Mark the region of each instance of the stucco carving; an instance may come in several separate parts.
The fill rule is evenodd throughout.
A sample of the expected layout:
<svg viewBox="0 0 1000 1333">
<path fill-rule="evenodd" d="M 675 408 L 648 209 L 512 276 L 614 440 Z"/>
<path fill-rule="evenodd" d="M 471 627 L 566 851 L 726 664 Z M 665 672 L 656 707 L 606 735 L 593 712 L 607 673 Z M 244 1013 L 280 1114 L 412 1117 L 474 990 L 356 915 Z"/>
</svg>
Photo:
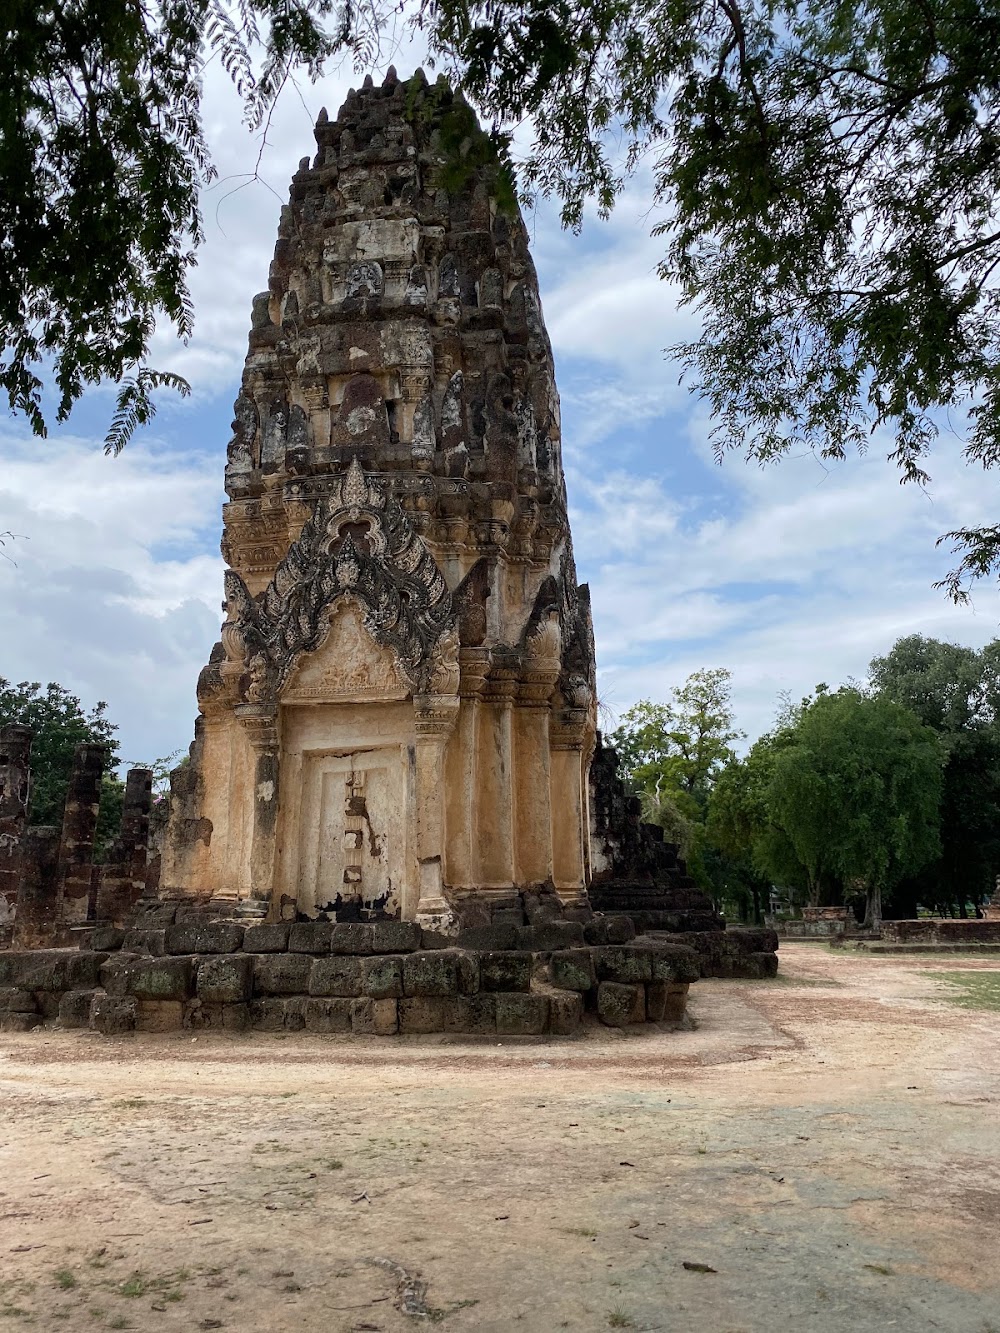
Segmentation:
<svg viewBox="0 0 1000 1333">
<path fill-rule="evenodd" d="M 402 677 L 413 691 L 428 689 L 431 678 L 455 678 L 450 692 L 457 689 L 457 630 L 453 624 L 451 598 L 440 570 L 397 500 L 355 460 L 327 494 L 313 499 L 313 512 L 259 599 L 255 599 L 236 570 L 226 572 L 226 596 L 235 627 L 223 638 L 229 652 L 243 648 L 248 665 L 243 688 L 247 702 L 260 703 L 279 694 L 301 653 L 316 650 L 329 628 L 328 612 L 340 598 L 349 595 L 362 607 L 365 627 L 375 641 L 391 650 Z"/>
</svg>

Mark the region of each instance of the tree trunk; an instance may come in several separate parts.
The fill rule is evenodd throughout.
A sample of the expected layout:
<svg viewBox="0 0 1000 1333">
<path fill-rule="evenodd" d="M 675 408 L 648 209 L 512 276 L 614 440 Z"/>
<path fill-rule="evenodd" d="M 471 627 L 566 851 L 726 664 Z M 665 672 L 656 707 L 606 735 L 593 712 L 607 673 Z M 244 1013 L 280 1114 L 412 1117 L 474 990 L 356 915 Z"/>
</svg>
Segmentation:
<svg viewBox="0 0 1000 1333">
<path fill-rule="evenodd" d="M 807 882 L 808 904 L 811 907 L 816 907 L 820 905 L 821 885 L 821 881 L 818 876 L 814 877 L 812 871 L 807 869 Z"/>
<path fill-rule="evenodd" d="M 873 932 L 879 932 L 881 928 L 882 917 L 881 888 L 879 884 L 867 886 L 866 899 L 866 908 L 864 928 Z"/>
</svg>

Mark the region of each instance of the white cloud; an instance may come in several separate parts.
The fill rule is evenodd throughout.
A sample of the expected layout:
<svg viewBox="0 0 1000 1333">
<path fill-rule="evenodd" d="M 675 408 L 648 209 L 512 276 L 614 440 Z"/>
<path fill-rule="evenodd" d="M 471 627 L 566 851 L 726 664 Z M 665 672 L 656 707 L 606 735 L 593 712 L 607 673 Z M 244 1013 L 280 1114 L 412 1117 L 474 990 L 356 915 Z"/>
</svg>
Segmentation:
<svg viewBox="0 0 1000 1333">
<path fill-rule="evenodd" d="M 973 607 L 955 607 L 932 584 L 947 568 L 947 557 L 933 547 L 936 535 L 959 522 L 987 523 L 996 512 L 996 482 L 965 466 L 955 450 L 941 452 L 931 493 L 900 486 L 893 467 L 876 454 L 827 469 L 807 457 L 761 470 L 733 457 L 711 479 L 728 497 L 723 512 L 703 521 L 697 514 L 698 483 L 689 479 L 683 496 L 671 491 L 663 480 L 580 477 L 573 493 L 581 511 L 575 524 L 579 563 L 591 582 L 603 691 L 610 706 L 620 712 L 638 697 L 661 697 L 698 667 L 722 665 L 734 671 L 734 695 L 742 724 L 753 736 L 770 723 L 779 689 L 799 697 L 823 679 L 832 685 L 864 676 L 869 660 L 904 634 L 917 633 L 979 645 L 998 635 L 1000 597 L 992 584 L 978 588 Z"/>
<path fill-rule="evenodd" d="M 663 347 L 697 332 L 691 314 L 676 311 L 676 293 L 655 274 L 665 241 L 649 237 L 648 181 L 637 181 L 606 224 L 588 218 L 581 238 L 559 231 L 555 210 L 546 205 L 528 222 L 563 396 L 576 429 L 564 439 L 578 564 L 592 585 L 602 693 L 620 711 L 641 696 L 663 697 L 699 666 L 729 666 L 741 723 L 752 734 L 770 723 L 778 689 L 801 695 L 818 682 L 863 675 L 870 657 L 910 631 L 977 644 L 996 635 L 1000 601 L 993 586 L 979 590 L 974 608 L 955 608 L 931 586 L 949 561 L 932 543 L 946 529 L 996 519 L 996 478 L 964 466 L 954 441 L 944 440 L 934 460 L 930 495 L 898 486 L 892 467 L 877 455 L 825 470 L 809 457 L 761 470 L 732 456 L 721 469 L 711 465 L 705 420 L 663 357 Z M 107 697 L 129 759 L 159 756 L 190 741 L 196 677 L 218 632 L 222 583 L 217 544 L 225 435 L 218 430 L 218 401 L 234 398 L 246 349 L 252 295 L 265 288 L 280 207 L 299 159 L 313 150 L 312 123 L 321 103 L 334 115 L 352 79 L 345 73 L 285 94 L 268 132 L 258 180 L 228 195 L 254 169 L 260 145 L 242 126 L 237 98 L 215 68 L 207 79 L 206 116 L 222 182 L 203 200 L 207 241 L 192 279 L 197 331 L 188 349 L 162 333 L 153 362 L 185 373 L 194 387 L 193 398 L 135 439 L 119 460 L 105 460 L 98 442 L 69 437 L 44 445 L 0 432 L 0 526 L 26 535 L 13 544 L 16 567 L 0 558 L 0 675 L 63 682 L 89 702 Z M 396 60 L 403 77 L 415 61 L 403 51 Z"/>
<path fill-rule="evenodd" d="M 119 459 L 106 458 L 95 441 L 67 437 L 45 445 L 8 432 L 0 436 L 4 467 L 0 475 L 0 525 L 18 535 L 5 549 L 12 558 L 0 561 L 0 674 L 12 680 L 56 680 L 79 695 L 88 707 L 99 699 L 109 700 L 111 719 L 119 724 L 122 755 L 126 760 L 143 761 L 163 756 L 190 742 L 197 676 L 219 631 L 222 584 L 222 558 L 210 553 L 219 527 L 219 460 L 162 449 L 148 433 L 133 443 Z"/>
</svg>

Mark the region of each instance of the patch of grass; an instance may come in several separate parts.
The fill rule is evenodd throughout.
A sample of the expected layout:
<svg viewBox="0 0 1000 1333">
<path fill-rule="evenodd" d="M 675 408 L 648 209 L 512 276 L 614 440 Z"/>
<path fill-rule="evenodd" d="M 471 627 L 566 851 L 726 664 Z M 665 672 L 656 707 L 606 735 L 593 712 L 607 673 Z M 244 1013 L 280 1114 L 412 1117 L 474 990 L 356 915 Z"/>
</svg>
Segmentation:
<svg viewBox="0 0 1000 1333">
<path fill-rule="evenodd" d="M 329 1159 L 323 1163 L 326 1169 L 332 1171 L 342 1169 L 344 1164 L 340 1159 Z"/>
<path fill-rule="evenodd" d="M 185 1297 L 184 1293 L 177 1289 L 173 1289 L 164 1293 L 164 1300 L 173 1303 L 183 1301 Z"/>
<path fill-rule="evenodd" d="M 54 1280 L 57 1286 L 63 1290 L 70 1290 L 74 1288 L 78 1285 L 77 1278 L 70 1269 L 58 1269 L 54 1275 Z"/>
<path fill-rule="evenodd" d="M 608 1312 L 606 1320 L 608 1326 L 612 1328 L 634 1328 L 635 1326 L 633 1319 L 621 1305 L 616 1305 L 613 1309 Z"/>
<path fill-rule="evenodd" d="M 146 1100 L 142 1097 L 134 1097 L 133 1098 L 119 1099 L 111 1103 L 113 1109 L 137 1109 L 146 1105 Z"/>
<path fill-rule="evenodd" d="M 929 973 L 934 978 L 940 980 L 958 989 L 956 993 L 943 996 L 947 1001 L 959 1007 L 984 1011 L 1000 1011 L 1000 971 L 956 971 Z"/>
<path fill-rule="evenodd" d="M 0 1318 L 31 1318 L 31 1312 L 21 1307 L 11 1304 L 5 1304 L 0 1307 Z"/>
<path fill-rule="evenodd" d="M 885 1265 L 874 1263 L 866 1263 L 862 1266 L 867 1270 L 882 1276 L 890 1276 L 895 1275 L 894 1270 L 890 1267 Z"/>
<path fill-rule="evenodd" d="M 570 1228 L 560 1228 L 562 1234 L 590 1239 L 596 1239 L 598 1232 L 593 1229 L 585 1227 L 574 1227 Z"/>
<path fill-rule="evenodd" d="M 775 977 L 755 979 L 755 984 L 759 986 L 786 986 L 796 988 L 810 988 L 814 987 L 831 988 L 840 988 L 844 983 L 830 979 L 805 977 L 779 972 Z"/>
<path fill-rule="evenodd" d="M 137 1272 L 119 1285 L 117 1289 L 119 1294 L 131 1298 L 138 1298 L 146 1294 L 149 1285 L 145 1277 L 141 1273 Z"/>
<path fill-rule="evenodd" d="M 121 1314 L 111 1319 L 106 1326 L 110 1329 L 122 1330 L 131 1328 L 132 1326 L 127 1318 Z"/>
</svg>

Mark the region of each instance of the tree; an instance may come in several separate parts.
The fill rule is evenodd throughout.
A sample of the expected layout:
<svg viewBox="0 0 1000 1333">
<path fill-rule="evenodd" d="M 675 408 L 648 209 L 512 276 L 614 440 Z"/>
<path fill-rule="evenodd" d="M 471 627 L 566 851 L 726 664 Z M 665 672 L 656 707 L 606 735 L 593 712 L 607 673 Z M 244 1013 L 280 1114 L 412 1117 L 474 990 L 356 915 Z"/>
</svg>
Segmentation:
<svg viewBox="0 0 1000 1333">
<path fill-rule="evenodd" d="M 735 756 L 731 744 L 743 735 L 735 728 L 728 670 L 717 668 L 694 672 L 683 685 L 673 689 L 670 703 L 656 704 L 643 699 L 622 716 L 619 726 L 608 738 L 618 755 L 622 770 L 641 795 L 645 819 L 662 827 L 667 838 L 678 846 L 692 876 L 706 888 L 716 888 L 705 861 L 705 815 L 712 782 L 721 768 Z"/>
<path fill-rule="evenodd" d="M 185 340 L 194 326 L 186 278 L 202 236 L 198 190 L 214 177 L 201 121 L 202 77 L 206 59 L 217 57 L 234 81 L 249 127 L 259 128 L 294 67 L 317 75 L 327 55 L 340 47 L 368 60 L 375 50 L 365 36 L 369 4 L 329 0 L 240 0 L 235 11 L 223 0 L 7 0 L 1 25 L 5 73 L 0 85 L 0 380 L 13 411 L 25 414 L 36 434 L 46 434 L 42 379 L 50 370 L 59 393 L 54 417 L 64 420 L 86 386 L 107 378 L 120 386 L 107 446 L 116 453 L 155 410 L 151 391 L 164 384 L 186 393 L 185 381 L 146 363 L 156 320 L 165 318 Z"/>
<path fill-rule="evenodd" d="M 944 413 L 955 406 L 970 411 L 966 459 L 990 468 L 1000 457 L 1000 291 L 995 280 L 1000 248 L 996 218 L 1000 168 L 1000 10 L 992 0 L 728 0 L 713 5 L 674 0 L 483 0 L 438 0 L 436 34 L 474 99 L 502 124 L 532 118 L 535 136 L 523 179 L 562 198 L 565 220 L 576 225 L 590 195 L 608 210 L 633 165 L 649 164 L 668 248 L 661 269 L 703 317 L 699 340 L 673 348 L 711 408 L 719 454 L 735 448 L 762 462 L 806 447 L 831 460 L 865 448 L 873 430 L 883 428 L 894 436 L 890 456 L 907 480 L 927 482 L 927 458 Z M 963 597 L 966 581 L 1000 566 L 1000 525 L 946 534 L 965 555 L 945 582 L 954 596 Z"/>
<path fill-rule="evenodd" d="M 101 700 L 87 713 L 79 698 L 57 683 L 49 683 L 44 690 L 38 682 L 12 683 L 0 677 L 0 726 L 22 723 L 34 731 L 31 754 L 32 788 L 29 822 L 35 825 L 60 825 L 75 747 L 83 742 L 100 743 L 109 750 L 109 762 L 103 782 L 98 837 L 103 842 L 113 836 L 120 818 L 122 785 L 111 772 L 118 755 L 117 726 L 106 717 L 107 704 Z"/>
<path fill-rule="evenodd" d="M 870 684 L 876 693 L 906 706 L 939 735 L 945 752 L 941 814 L 941 857 L 898 890 L 906 899 L 893 907 L 913 913 L 918 900 L 938 910 L 965 913 L 968 898 L 977 903 L 990 895 L 1000 861 L 1000 641 L 995 641 L 980 651 L 915 635 L 899 639 L 887 655 L 873 659 L 869 669 Z"/>
<path fill-rule="evenodd" d="M 666 841 L 676 846 L 680 856 L 686 860 L 697 854 L 698 832 L 699 832 L 697 807 L 692 810 L 691 803 L 683 800 L 681 793 L 661 788 L 656 791 L 643 790 L 641 794 L 642 816 L 644 821 L 663 829 Z"/>
<path fill-rule="evenodd" d="M 832 694 L 822 694 L 804 711 L 788 743 L 776 753 L 766 801 L 804 866 L 827 865 L 847 884 L 857 883 L 866 895 L 865 924 L 876 930 L 880 924 L 882 895 L 934 859 L 940 852 L 938 833 L 944 754 L 937 736 L 908 709 L 888 699 L 867 696 L 855 688 L 843 688 Z"/>
<path fill-rule="evenodd" d="M 777 822 L 771 799 L 771 786 L 776 758 L 780 750 L 793 742 L 793 730 L 784 726 L 759 738 L 744 758 L 732 760 L 718 776 L 710 793 L 706 825 L 708 840 L 732 866 L 734 877 L 744 882 L 753 899 L 756 911 L 765 886 L 771 884 L 790 890 L 807 889 L 810 903 L 819 903 L 824 885 L 831 889 L 829 872 L 820 854 L 804 865 L 783 827 Z"/>
<path fill-rule="evenodd" d="M 639 788 L 655 793 L 674 790 L 703 803 L 711 781 L 720 768 L 733 757 L 732 743 L 743 736 L 735 727 L 730 688 L 731 672 L 721 667 L 694 672 L 682 686 L 673 688 L 671 703 L 656 704 L 644 699 L 627 711 L 608 739 L 618 753 L 623 770 Z"/>
<path fill-rule="evenodd" d="M 754 855 L 754 842 L 758 829 L 747 760 L 733 760 L 719 775 L 710 793 L 706 823 L 706 843 L 716 854 L 712 866 L 720 898 L 736 901 L 742 920 L 752 914 L 755 924 L 761 923 L 770 880 L 758 869 Z"/>
</svg>

